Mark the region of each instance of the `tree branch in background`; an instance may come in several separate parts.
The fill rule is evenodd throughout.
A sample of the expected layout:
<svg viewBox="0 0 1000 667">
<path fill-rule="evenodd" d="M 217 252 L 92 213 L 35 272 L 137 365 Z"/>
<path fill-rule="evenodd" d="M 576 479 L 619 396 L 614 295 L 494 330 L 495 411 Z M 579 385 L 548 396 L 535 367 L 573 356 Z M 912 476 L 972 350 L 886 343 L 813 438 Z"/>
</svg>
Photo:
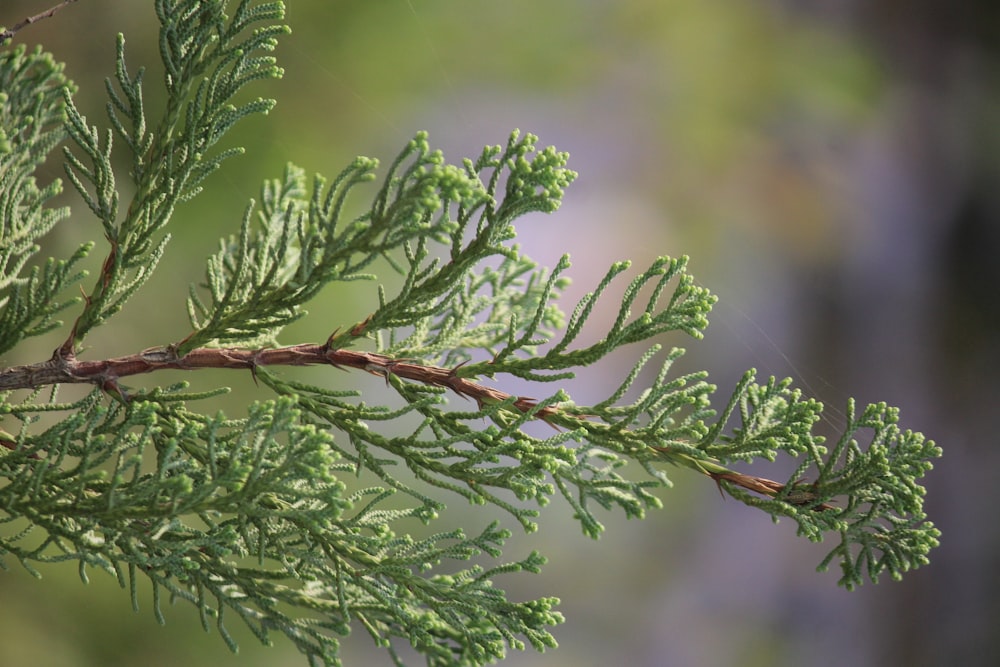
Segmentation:
<svg viewBox="0 0 1000 667">
<path fill-rule="evenodd" d="M 54 16 L 56 13 L 70 4 L 77 2 L 77 0 L 64 0 L 64 1 L 36 15 L 27 17 L 22 21 L 16 24 L 11 28 L 3 30 L 0 34 L 0 45 L 4 44 L 11 39 L 22 29 L 41 20 Z"/>
</svg>

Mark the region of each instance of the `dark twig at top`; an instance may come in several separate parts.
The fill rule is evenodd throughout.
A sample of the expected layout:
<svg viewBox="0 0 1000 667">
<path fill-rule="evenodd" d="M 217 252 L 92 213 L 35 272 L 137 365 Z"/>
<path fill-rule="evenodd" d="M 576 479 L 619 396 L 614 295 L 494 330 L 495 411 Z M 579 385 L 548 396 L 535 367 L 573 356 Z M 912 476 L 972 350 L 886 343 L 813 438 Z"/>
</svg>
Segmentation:
<svg viewBox="0 0 1000 667">
<path fill-rule="evenodd" d="M 70 4 L 77 2 L 77 0 L 64 0 L 63 2 L 35 15 L 27 17 L 12 27 L 4 30 L 0 34 L 0 45 L 4 44 L 11 39 L 22 29 L 41 20 L 54 16 L 56 13 Z"/>
</svg>

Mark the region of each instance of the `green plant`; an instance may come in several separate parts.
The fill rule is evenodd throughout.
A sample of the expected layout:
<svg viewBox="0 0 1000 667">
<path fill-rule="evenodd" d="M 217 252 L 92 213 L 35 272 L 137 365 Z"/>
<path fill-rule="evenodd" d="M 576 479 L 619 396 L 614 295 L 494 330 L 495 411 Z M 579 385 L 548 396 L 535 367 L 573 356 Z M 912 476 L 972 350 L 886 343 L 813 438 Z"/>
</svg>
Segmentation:
<svg viewBox="0 0 1000 667">
<path fill-rule="evenodd" d="M 596 538 L 607 510 L 638 518 L 661 502 L 654 490 L 668 485 L 667 463 L 707 476 L 725 493 L 776 518 L 789 517 L 809 540 L 838 539 L 820 567 L 839 561 L 847 588 L 924 564 L 939 535 L 923 513 L 920 479 L 941 451 L 920 434 L 898 429 L 896 410 L 879 403 L 858 411 L 848 403 L 845 433 L 830 447 L 812 430 L 824 407 L 774 378 L 760 384 L 749 370 L 720 411 L 712 408 L 707 374 L 671 375 L 679 347 L 664 353 L 651 339 L 671 331 L 699 338 L 715 299 L 686 272 L 687 258 L 662 258 L 627 282 L 619 314 L 596 344 L 575 344 L 595 305 L 630 264 L 616 263 L 566 318 L 554 302 L 566 284 L 567 257 L 550 270 L 538 267 L 514 243 L 514 221 L 528 212 L 553 212 L 576 175 L 565 167 L 568 156 L 518 133 L 459 165 L 447 165 L 419 133 L 389 166 L 359 216 L 348 202 L 376 181 L 377 161 L 359 157 L 330 182 L 289 165 L 244 211 L 239 229 L 208 261 L 205 281 L 188 293 L 189 334 L 179 341 L 114 358 L 90 360 L 81 357 L 84 338 L 110 321 L 140 291 L 168 247 L 170 218 L 236 150 L 215 147 L 229 129 L 246 116 L 270 110 L 273 100 L 234 101 L 247 84 L 282 74 L 267 52 L 286 31 L 279 2 L 156 0 L 167 102 L 155 113 L 145 107 L 143 70 L 130 74 L 121 37 L 114 76 L 108 82 L 108 127 L 93 127 L 74 106 L 72 87 L 50 55 L 17 48 L 0 53 L 0 354 L 33 337 L 60 330 L 65 336 L 48 360 L 0 369 L 0 415 L 11 432 L 0 432 L 0 518 L 25 529 L 0 537 L 0 555 L 36 572 L 33 563 L 75 560 L 85 582 L 90 568 L 108 572 L 135 596 L 140 579 L 152 582 L 157 617 L 162 594 L 194 604 L 207 630 L 213 622 L 232 648 L 225 617 L 236 613 L 264 643 L 278 630 L 316 662 L 338 665 L 338 640 L 354 622 L 394 654 L 393 639 L 401 637 L 435 665 L 479 664 L 503 657 L 507 648 L 555 646 L 547 628 L 562 621 L 552 597 L 513 603 L 491 581 L 499 574 L 539 570 L 541 555 L 488 567 L 453 563 L 500 556 L 509 530 L 494 522 L 471 531 L 409 531 L 413 518 L 431 527 L 448 497 L 501 507 L 526 531 L 553 494 L 565 497 L 585 533 Z M 38 239 L 70 215 L 49 205 L 60 185 L 36 186 L 36 167 L 63 143 L 66 175 L 103 230 L 104 261 L 91 284 L 79 267 L 98 243 L 84 244 L 67 259 L 38 262 Z M 380 288 L 369 317 L 342 324 L 322 342 L 282 346 L 279 335 L 321 288 L 332 283 L 368 279 L 382 260 L 401 278 L 398 289 Z M 184 384 L 141 390 L 123 384 L 132 375 L 199 368 L 245 369 L 269 396 L 236 418 L 210 411 L 211 399 L 226 390 L 190 393 Z M 507 377 L 558 387 L 620 346 L 646 342 L 646 350 L 605 401 L 577 406 L 561 388 L 535 400 L 503 390 Z M 323 365 L 384 377 L 385 394 L 364 401 L 356 391 L 335 391 L 286 378 L 280 366 Z M 784 484 L 736 471 L 731 464 L 776 458 L 781 452 L 800 462 Z M 623 401 L 646 365 L 660 363 L 655 381 L 630 404 Z M 80 399 L 61 401 L 57 390 L 68 383 L 94 387 Z M 112 144 L 129 160 L 127 189 L 112 162 Z M 553 426 L 547 437 L 534 436 L 530 421 Z M 54 318 L 63 311 L 74 315 L 68 328 Z M 83 298 L 66 297 L 83 284 Z"/>
</svg>

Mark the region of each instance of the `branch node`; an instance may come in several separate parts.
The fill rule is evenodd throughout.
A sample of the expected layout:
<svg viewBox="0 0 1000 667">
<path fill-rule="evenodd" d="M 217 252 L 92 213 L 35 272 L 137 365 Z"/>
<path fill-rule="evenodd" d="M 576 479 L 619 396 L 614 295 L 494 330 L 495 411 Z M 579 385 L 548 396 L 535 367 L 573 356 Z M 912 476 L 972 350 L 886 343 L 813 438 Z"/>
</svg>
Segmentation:
<svg viewBox="0 0 1000 667">
<path fill-rule="evenodd" d="M 99 385 L 104 392 L 118 397 L 122 403 L 127 403 L 131 400 L 127 393 L 120 384 L 117 377 L 108 375 L 109 376 L 104 376 L 99 379 Z"/>
<path fill-rule="evenodd" d="M 352 327 L 350 332 L 352 336 L 356 337 L 360 337 L 364 335 L 366 330 L 368 326 L 371 322 L 374 316 L 374 312 L 365 318 L 362 322 L 358 323 Z"/>
<path fill-rule="evenodd" d="M 329 336 L 323 345 L 322 348 L 323 353 L 325 354 L 334 350 L 333 343 L 335 339 L 340 331 L 340 327 L 337 327 Z"/>
</svg>

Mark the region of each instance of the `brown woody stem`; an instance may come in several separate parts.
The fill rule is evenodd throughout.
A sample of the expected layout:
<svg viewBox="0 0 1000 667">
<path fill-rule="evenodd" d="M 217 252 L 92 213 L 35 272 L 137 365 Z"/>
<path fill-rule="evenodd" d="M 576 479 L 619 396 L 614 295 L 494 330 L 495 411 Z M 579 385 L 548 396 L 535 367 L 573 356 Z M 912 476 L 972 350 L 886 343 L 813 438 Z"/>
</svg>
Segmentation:
<svg viewBox="0 0 1000 667">
<path fill-rule="evenodd" d="M 721 486 L 725 482 L 773 499 L 786 489 L 786 485 L 772 480 L 727 470 L 723 472 L 710 472 L 706 473 Z M 790 492 L 783 499 L 790 504 L 802 506 L 814 503 L 818 496 L 810 489 L 810 484 L 794 484 Z M 812 507 L 816 511 L 820 511 L 836 509 L 833 505 L 822 503 Z"/>
<path fill-rule="evenodd" d="M 477 401 L 480 405 L 514 399 L 513 406 L 524 413 L 537 408 L 536 417 L 548 420 L 557 410 L 551 406 L 538 408 L 535 400 L 510 394 L 457 375 L 454 369 L 424 365 L 398 360 L 383 354 L 330 348 L 325 345 L 303 344 L 288 347 L 256 349 L 232 348 L 197 348 L 182 356 L 178 355 L 173 347 L 148 349 L 133 355 L 93 361 L 80 360 L 59 350 L 48 361 L 0 370 L 0 391 L 35 388 L 47 385 L 67 383 L 90 383 L 109 389 L 117 389 L 117 381 L 121 378 L 163 370 L 193 370 L 209 368 L 247 369 L 253 371 L 258 367 L 282 366 L 329 365 L 340 368 L 354 368 L 385 377 L 392 375 L 408 380 L 446 388 Z"/>
</svg>

